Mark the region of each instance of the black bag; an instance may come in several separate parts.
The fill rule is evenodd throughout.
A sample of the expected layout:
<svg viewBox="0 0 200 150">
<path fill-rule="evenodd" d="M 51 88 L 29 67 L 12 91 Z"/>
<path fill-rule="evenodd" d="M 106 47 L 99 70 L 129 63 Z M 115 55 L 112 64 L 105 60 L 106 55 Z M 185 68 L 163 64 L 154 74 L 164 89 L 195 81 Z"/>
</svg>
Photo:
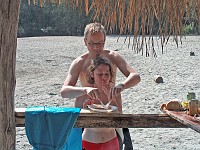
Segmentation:
<svg viewBox="0 0 200 150">
<path fill-rule="evenodd" d="M 122 128 L 123 133 L 124 137 L 124 141 L 122 144 L 122 140 L 119 134 L 118 135 L 118 131 L 117 133 L 116 131 L 118 139 L 120 148 L 120 150 L 128 150 L 133 150 L 133 147 L 131 139 L 130 133 L 128 128 Z M 123 148 L 123 143 L 124 145 L 124 149 Z"/>
</svg>

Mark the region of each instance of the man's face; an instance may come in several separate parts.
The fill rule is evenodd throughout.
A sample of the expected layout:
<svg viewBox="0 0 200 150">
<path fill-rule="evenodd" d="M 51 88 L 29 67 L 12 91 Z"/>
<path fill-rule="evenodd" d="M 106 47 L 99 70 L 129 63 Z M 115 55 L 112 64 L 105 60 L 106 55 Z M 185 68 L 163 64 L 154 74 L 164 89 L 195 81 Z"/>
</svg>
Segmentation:
<svg viewBox="0 0 200 150">
<path fill-rule="evenodd" d="M 105 39 L 104 37 L 104 33 L 100 32 L 98 32 L 91 34 L 91 32 L 89 32 L 84 40 L 85 42 L 86 47 L 87 45 L 88 50 L 91 55 L 99 56 L 102 51 L 104 48 Z"/>
</svg>

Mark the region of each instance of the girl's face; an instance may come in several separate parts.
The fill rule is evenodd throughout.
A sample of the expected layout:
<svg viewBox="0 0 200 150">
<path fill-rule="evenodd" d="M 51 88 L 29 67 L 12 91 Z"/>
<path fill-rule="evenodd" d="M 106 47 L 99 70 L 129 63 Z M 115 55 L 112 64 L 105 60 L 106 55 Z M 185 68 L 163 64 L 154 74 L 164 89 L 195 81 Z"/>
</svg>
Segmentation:
<svg viewBox="0 0 200 150">
<path fill-rule="evenodd" d="M 109 83 L 111 79 L 111 75 L 110 70 L 108 65 L 102 64 L 98 66 L 94 71 L 93 75 L 95 84 L 98 86 L 104 85 Z"/>
</svg>

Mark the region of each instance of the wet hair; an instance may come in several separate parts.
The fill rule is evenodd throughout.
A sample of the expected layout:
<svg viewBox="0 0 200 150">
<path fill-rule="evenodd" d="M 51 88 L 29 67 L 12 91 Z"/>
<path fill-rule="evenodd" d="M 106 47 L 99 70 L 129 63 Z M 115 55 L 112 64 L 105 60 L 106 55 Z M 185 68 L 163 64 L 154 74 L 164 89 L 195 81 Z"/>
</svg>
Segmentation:
<svg viewBox="0 0 200 150">
<path fill-rule="evenodd" d="M 91 23 L 87 25 L 86 26 L 84 32 L 84 36 L 87 40 L 87 36 L 88 32 L 91 32 L 92 34 L 98 32 L 102 32 L 104 35 L 104 42 L 106 38 L 106 32 L 104 28 L 104 26 L 99 23 L 95 22 L 96 23 Z"/>
<path fill-rule="evenodd" d="M 94 79 L 91 75 L 98 66 L 102 64 L 105 65 L 109 66 L 110 76 L 111 74 L 111 81 L 109 82 L 112 82 L 113 75 L 113 71 L 111 63 L 108 59 L 101 57 L 97 56 L 99 57 L 96 57 L 96 58 L 92 60 L 91 64 L 88 68 L 87 78 L 87 82 L 91 84 L 94 84 Z"/>
</svg>

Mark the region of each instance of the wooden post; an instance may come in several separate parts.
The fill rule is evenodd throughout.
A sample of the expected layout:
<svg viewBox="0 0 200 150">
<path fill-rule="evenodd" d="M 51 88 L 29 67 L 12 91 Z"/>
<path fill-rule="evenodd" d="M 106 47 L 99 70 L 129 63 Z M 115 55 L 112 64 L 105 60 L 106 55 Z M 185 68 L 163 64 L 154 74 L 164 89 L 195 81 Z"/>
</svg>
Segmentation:
<svg viewBox="0 0 200 150">
<path fill-rule="evenodd" d="M 19 9 L 20 0 L 0 0 L 0 150 L 11 150 L 15 149 L 15 142 L 16 136 L 15 125 L 14 104 L 15 79 L 15 72 L 16 58 L 17 36 L 18 21 Z"/>
</svg>

